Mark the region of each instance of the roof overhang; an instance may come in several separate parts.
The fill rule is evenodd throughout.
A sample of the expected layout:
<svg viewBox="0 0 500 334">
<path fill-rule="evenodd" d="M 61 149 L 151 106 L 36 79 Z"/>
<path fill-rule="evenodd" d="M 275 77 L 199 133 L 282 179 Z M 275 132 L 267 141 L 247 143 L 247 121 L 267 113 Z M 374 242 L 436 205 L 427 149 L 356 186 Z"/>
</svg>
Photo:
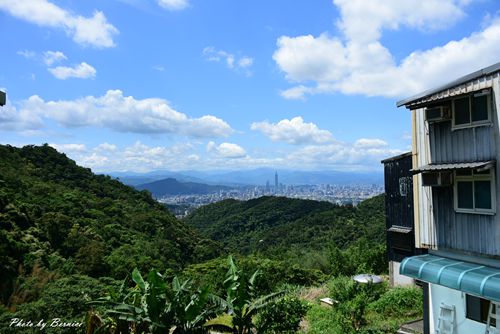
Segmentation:
<svg viewBox="0 0 500 334">
<path fill-rule="evenodd" d="M 500 268 L 493 267 L 469 262 L 456 260 L 438 256 L 428 254 L 405 258 L 402 262 L 400 268 L 400 274 L 405 275 L 423 281 L 447 287 L 491 300 L 500 301 Z"/>
<path fill-rule="evenodd" d="M 428 90 L 405 99 L 401 100 L 396 103 L 397 107 L 406 106 L 408 108 L 419 101 L 431 96 L 437 93 L 448 90 L 461 85 L 485 76 L 493 75 L 495 73 L 500 71 L 500 62 L 492 65 L 464 76 L 457 79 L 444 85 Z"/>
<path fill-rule="evenodd" d="M 435 164 L 430 164 L 415 168 L 410 170 L 415 174 L 426 172 L 432 172 L 449 171 L 461 169 L 468 169 L 485 170 L 493 168 L 495 165 L 495 160 L 489 160 L 487 161 L 465 162 L 457 163 Z"/>
<path fill-rule="evenodd" d="M 0 106 L 4 106 L 6 102 L 6 93 L 2 91 L 0 91 Z"/>
</svg>

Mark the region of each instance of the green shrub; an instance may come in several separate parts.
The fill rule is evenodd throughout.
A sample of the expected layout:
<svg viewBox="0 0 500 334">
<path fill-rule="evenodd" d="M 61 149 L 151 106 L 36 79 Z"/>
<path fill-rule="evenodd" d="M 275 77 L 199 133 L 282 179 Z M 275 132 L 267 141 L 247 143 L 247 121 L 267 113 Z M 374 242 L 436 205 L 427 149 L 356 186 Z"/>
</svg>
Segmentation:
<svg viewBox="0 0 500 334">
<path fill-rule="evenodd" d="M 370 305 L 370 308 L 379 313 L 382 313 L 387 316 L 398 316 L 418 314 L 423 313 L 423 298 L 421 289 L 413 287 L 408 288 L 400 287 L 396 287 L 388 291 L 377 300 Z"/>
<path fill-rule="evenodd" d="M 270 304 L 259 313 L 257 320 L 258 333 L 295 333 L 299 327 L 300 321 L 306 314 L 310 306 L 307 302 L 305 302 L 294 296 L 286 296 Z"/>
</svg>

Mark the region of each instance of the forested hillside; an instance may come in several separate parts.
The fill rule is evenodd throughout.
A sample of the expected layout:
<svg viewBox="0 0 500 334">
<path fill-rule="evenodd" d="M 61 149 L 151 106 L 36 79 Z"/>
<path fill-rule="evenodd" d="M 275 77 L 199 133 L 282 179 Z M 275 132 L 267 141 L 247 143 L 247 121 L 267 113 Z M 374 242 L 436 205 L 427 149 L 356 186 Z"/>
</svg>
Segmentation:
<svg viewBox="0 0 500 334">
<path fill-rule="evenodd" d="M 90 170 L 77 166 L 75 162 L 46 145 L 40 147 L 30 146 L 19 148 L 0 145 L 0 315 L 7 310 L 17 311 L 16 316 L 28 315 L 37 318 L 53 316 L 71 318 L 86 308 L 83 298 L 101 294 L 104 286 L 113 283 L 113 279 L 123 279 L 136 267 L 145 272 L 153 268 L 163 271 L 167 269 L 180 269 L 186 265 L 213 258 L 220 255 L 219 247 L 213 242 L 203 238 L 191 228 L 175 219 L 164 206 L 154 201 L 148 192 L 140 192 L 106 176 L 94 175 Z"/>
<path fill-rule="evenodd" d="M 257 252 L 270 257 L 287 257 L 292 252 L 308 252 L 333 246 L 343 249 L 362 238 L 369 240 L 371 243 L 384 244 L 385 238 L 384 197 L 381 195 L 365 201 L 356 207 L 335 205 L 331 203 L 280 197 L 263 197 L 247 201 L 227 200 L 205 206 L 198 209 L 184 219 L 186 223 L 196 228 L 204 235 L 222 243 L 231 251 L 248 254 Z"/>
</svg>

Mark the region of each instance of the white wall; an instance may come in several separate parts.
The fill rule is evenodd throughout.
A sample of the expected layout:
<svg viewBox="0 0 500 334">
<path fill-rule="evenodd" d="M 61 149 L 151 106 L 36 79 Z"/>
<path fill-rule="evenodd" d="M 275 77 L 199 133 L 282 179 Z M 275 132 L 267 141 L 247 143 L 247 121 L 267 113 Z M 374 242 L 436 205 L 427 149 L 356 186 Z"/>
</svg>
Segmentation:
<svg viewBox="0 0 500 334">
<path fill-rule="evenodd" d="M 486 325 L 466 318 L 466 308 L 465 293 L 457 290 L 451 289 L 435 284 L 429 284 L 430 288 L 430 295 L 429 293 L 431 312 L 431 321 L 437 327 L 440 310 L 440 306 L 442 302 L 448 305 L 455 305 L 455 321 L 456 325 L 454 334 L 481 334 L 485 332 Z M 430 326 L 430 332 L 435 333 L 433 326 Z"/>
<path fill-rule="evenodd" d="M 401 262 L 391 261 L 389 262 L 389 266 L 390 282 L 391 286 L 412 286 L 416 283 L 414 279 L 404 275 L 399 274 L 400 266 Z"/>
</svg>

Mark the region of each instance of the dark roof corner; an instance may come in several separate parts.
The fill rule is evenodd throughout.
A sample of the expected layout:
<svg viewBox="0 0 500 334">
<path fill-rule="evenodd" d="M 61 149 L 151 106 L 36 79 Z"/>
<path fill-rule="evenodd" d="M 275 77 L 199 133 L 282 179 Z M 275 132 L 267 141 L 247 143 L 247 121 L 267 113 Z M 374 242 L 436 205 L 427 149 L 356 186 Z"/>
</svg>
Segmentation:
<svg viewBox="0 0 500 334">
<path fill-rule="evenodd" d="M 4 106 L 6 102 L 6 93 L 2 91 L 0 91 L 0 106 Z"/>
</svg>

